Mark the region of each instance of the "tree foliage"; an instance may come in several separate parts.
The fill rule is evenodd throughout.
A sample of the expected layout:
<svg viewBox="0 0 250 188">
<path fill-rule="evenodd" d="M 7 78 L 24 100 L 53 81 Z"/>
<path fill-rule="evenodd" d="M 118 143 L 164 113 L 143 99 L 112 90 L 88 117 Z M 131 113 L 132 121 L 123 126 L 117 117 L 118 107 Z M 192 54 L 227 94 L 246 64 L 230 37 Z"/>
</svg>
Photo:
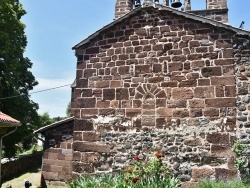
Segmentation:
<svg viewBox="0 0 250 188">
<path fill-rule="evenodd" d="M 32 67 L 31 61 L 23 55 L 27 44 L 26 36 L 24 31 L 25 25 L 20 20 L 22 16 L 26 14 L 26 12 L 18 0 L 0 0 L 0 99 L 0 111 L 1 111 L 11 116 L 20 121 L 22 125 L 18 129 L 15 133 L 3 139 L 7 156 L 13 155 L 15 151 L 14 144 L 22 141 L 24 147 L 28 147 L 32 142 L 34 130 L 39 123 L 39 118 L 37 113 L 38 105 L 30 99 L 29 93 L 38 83 L 30 70 Z M 22 95 L 18 97 L 14 97 L 12 96 Z M 7 98 L 12 97 L 14 98 Z"/>
<path fill-rule="evenodd" d="M 69 117 L 71 117 L 72 116 L 71 111 L 71 102 L 69 102 L 67 106 L 66 112 L 66 116 Z"/>
<path fill-rule="evenodd" d="M 51 116 L 47 113 L 49 112 L 46 112 L 41 115 L 39 115 L 39 126 L 41 127 L 49 125 L 55 122 L 56 120 L 50 117 Z M 38 126 L 37 128 L 39 128 Z"/>
</svg>

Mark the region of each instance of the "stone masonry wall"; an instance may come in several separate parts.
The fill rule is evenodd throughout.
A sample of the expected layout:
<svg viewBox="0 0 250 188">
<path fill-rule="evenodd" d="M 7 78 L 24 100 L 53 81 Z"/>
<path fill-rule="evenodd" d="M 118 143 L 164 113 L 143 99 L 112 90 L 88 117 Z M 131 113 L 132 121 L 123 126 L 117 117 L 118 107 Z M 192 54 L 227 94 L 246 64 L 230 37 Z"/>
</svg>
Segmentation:
<svg viewBox="0 0 250 188">
<path fill-rule="evenodd" d="M 59 143 L 56 147 L 52 147 L 45 150 L 43 154 L 42 177 L 46 180 L 45 183 L 48 187 L 49 184 L 58 185 L 66 185 L 64 184 L 72 179 L 72 164 L 73 156 L 72 149 L 73 137 L 72 139 Z"/>
<path fill-rule="evenodd" d="M 234 38 L 233 43 L 234 43 L 235 61 L 236 64 L 235 69 L 237 92 L 237 126 L 238 128 L 237 137 L 242 144 L 249 145 L 250 143 L 250 113 L 249 115 L 250 107 L 250 94 L 249 96 L 250 87 L 249 83 L 250 77 L 250 44 L 249 39 L 247 39 L 242 37 L 240 38 Z M 243 156 L 247 158 L 246 163 L 244 166 L 244 172 L 241 172 L 243 176 L 249 177 L 250 173 L 249 171 L 250 167 L 250 148 L 248 148 L 243 152 Z"/>
<path fill-rule="evenodd" d="M 78 58 L 77 65 L 76 87 L 73 94 L 72 111 L 75 117 L 73 153 L 73 174 L 77 176 L 85 172 L 116 171 L 122 169 L 136 154 L 144 158 L 152 156 L 156 147 L 162 148 L 166 155 L 166 159 L 173 167 L 172 171 L 184 181 L 196 181 L 203 178 L 237 177 L 237 171 L 232 164 L 234 155 L 230 149 L 236 137 L 236 83 L 234 75 L 234 57 L 231 39 L 234 34 L 221 29 L 173 15 L 169 12 L 148 8 L 103 32 L 89 43 L 76 50 L 76 54 Z"/>
</svg>

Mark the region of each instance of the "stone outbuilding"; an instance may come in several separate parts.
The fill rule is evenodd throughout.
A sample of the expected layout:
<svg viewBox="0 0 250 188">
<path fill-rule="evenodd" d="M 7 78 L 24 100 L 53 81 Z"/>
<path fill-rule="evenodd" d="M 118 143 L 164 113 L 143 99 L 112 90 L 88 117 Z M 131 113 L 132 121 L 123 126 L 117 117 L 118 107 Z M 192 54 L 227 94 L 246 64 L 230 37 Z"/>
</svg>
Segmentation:
<svg viewBox="0 0 250 188">
<path fill-rule="evenodd" d="M 44 137 L 43 144 L 43 156 L 41 172 L 41 183 L 42 187 L 46 187 L 51 184 L 58 185 L 63 185 L 72 179 L 72 171 L 73 153 L 72 149 L 73 139 L 73 134 L 74 116 L 69 118 L 65 119 L 46 126 L 39 129 L 34 132 L 37 136 L 42 135 L 43 139 Z"/>
<path fill-rule="evenodd" d="M 115 20 L 94 33 L 73 47 L 77 58 L 76 78 L 72 93 L 72 102 L 71 111 L 74 116 L 73 158 L 72 174 L 73 178 L 85 173 L 116 172 L 121 170 L 137 155 L 146 158 L 154 155 L 155 148 L 160 148 L 165 154 L 165 159 L 172 167 L 171 171 L 184 182 L 183 186 L 196 182 L 203 178 L 238 178 L 238 172 L 234 165 L 235 155 L 232 151 L 232 147 L 237 139 L 246 144 L 250 143 L 249 109 L 250 47 L 249 38 L 250 32 L 245 30 L 228 25 L 228 9 L 226 0 L 207 0 L 207 10 L 192 11 L 190 0 L 185 0 L 184 10 L 179 10 L 171 7 L 168 1 L 161 2 L 151 0 L 137 1 L 135 6 L 132 0 L 117 0 L 115 7 Z"/>
</svg>

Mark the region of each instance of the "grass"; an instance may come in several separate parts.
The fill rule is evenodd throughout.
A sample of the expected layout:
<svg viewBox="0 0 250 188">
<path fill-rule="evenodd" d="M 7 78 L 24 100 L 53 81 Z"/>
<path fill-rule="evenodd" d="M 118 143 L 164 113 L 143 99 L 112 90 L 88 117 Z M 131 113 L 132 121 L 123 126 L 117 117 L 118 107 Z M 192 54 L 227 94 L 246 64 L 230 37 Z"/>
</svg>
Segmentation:
<svg viewBox="0 0 250 188">
<path fill-rule="evenodd" d="M 250 181 L 242 181 L 242 182 L 238 180 L 233 180 L 229 181 L 221 181 L 217 182 L 205 181 L 201 181 L 199 184 L 199 188 L 250 188 Z"/>
<path fill-rule="evenodd" d="M 18 177 L 15 178 L 9 181 L 3 183 L 2 188 L 6 188 L 11 185 L 12 187 L 13 188 L 23 188 L 24 186 L 25 180 L 29 180 L 32 184 L 32 187 L 30 188 L 38 188 L 36 187 L 40 186 L 41 173 L 41 169 L 39 168 L 33 168 L 35 169 L 31 169 L 30 171 L 23 174 Z M 60 186 L 48 185 L 47 188 L 65 188 L 68 186 Z"/>
<path fill-rule="evenodd" d="M 3 183 L 2 188 L 5 188 L 9 186 L 10 184 L 12 187 L 13 188 L 19 188 L 23 186 L 24 186 L 25 180 L 29 180 L 32 184 L 32 188 L 35 188 L 39 186 L 40 184 L 40 180 L 41 176 L 40 169 L 38 168 L 34 168 L 36 169 L 32 169 L 28 172 L 19 176 L 20 177 L 17 177 L 9 181 Z"/>
</svg>

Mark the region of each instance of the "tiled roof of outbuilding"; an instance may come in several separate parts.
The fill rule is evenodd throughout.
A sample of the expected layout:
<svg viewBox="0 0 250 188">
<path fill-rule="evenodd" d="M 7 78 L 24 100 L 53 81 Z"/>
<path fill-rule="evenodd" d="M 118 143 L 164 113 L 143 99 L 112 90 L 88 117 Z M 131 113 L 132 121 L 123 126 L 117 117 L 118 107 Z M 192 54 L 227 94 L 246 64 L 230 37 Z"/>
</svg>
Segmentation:
<svg viewBox="0 0 250 188">
<path fill-rule="evenodd" d="M 5 126 L 5 125 L 9 127 L 10 126 L 20 126 L 20 122 L 17 120 L 1 112 L 0 113 L 0 127 Z"/>
</svg>

